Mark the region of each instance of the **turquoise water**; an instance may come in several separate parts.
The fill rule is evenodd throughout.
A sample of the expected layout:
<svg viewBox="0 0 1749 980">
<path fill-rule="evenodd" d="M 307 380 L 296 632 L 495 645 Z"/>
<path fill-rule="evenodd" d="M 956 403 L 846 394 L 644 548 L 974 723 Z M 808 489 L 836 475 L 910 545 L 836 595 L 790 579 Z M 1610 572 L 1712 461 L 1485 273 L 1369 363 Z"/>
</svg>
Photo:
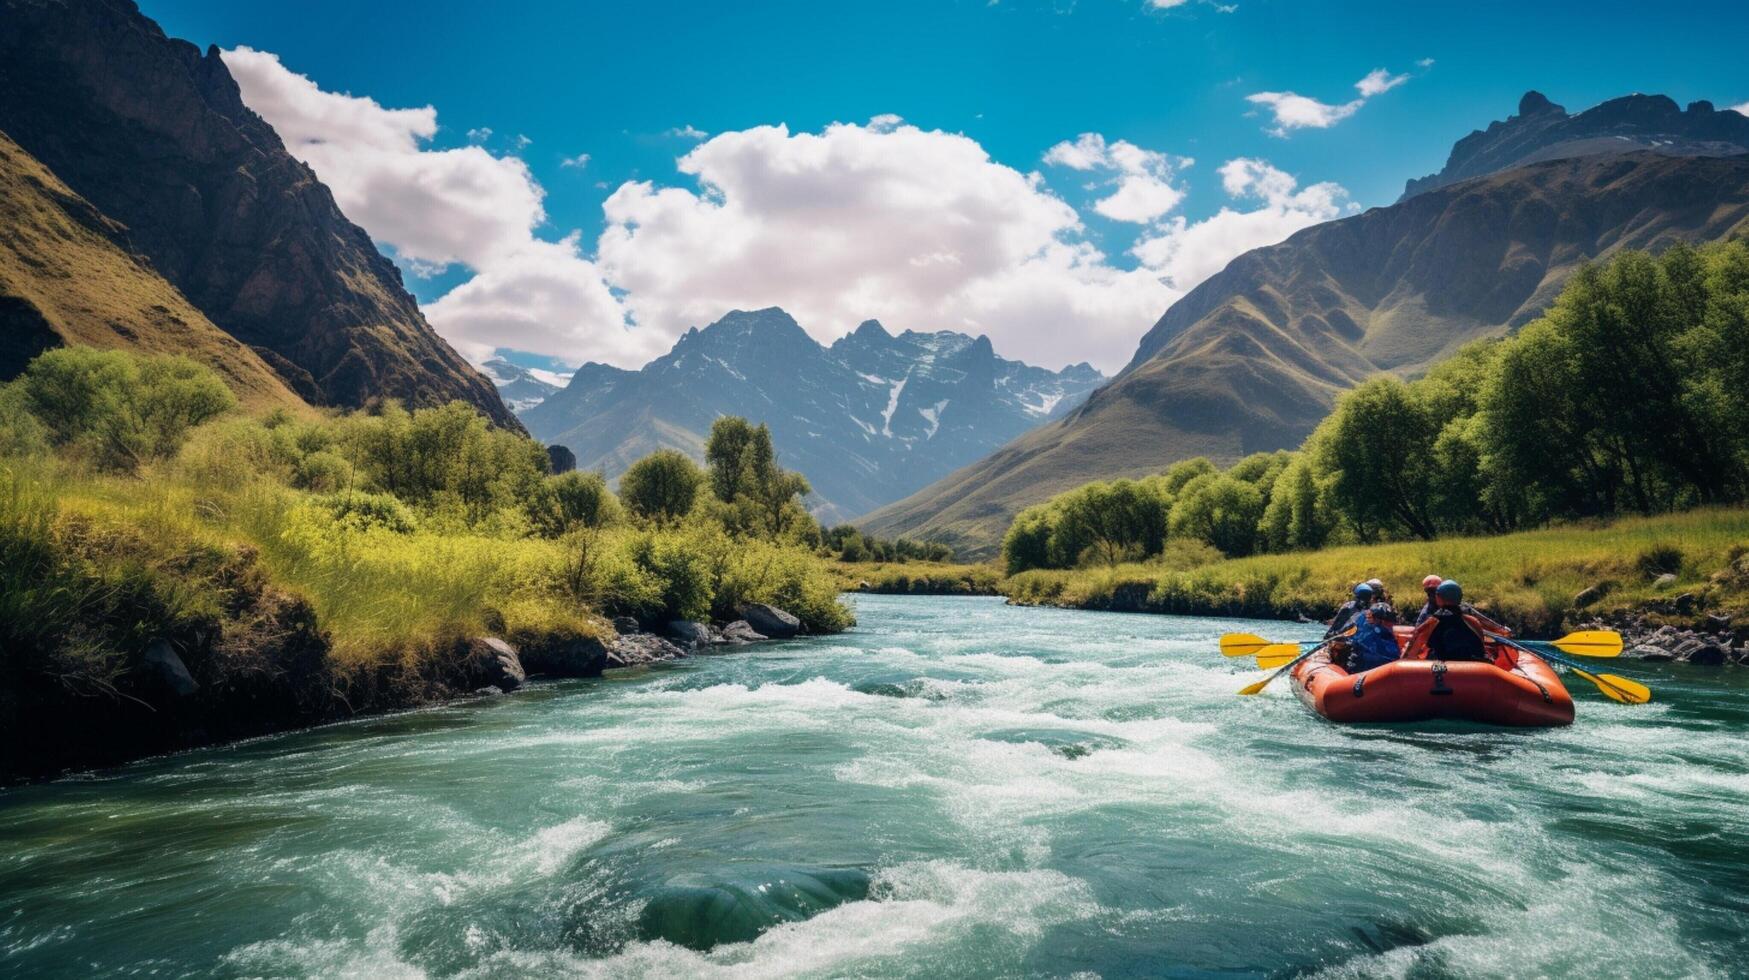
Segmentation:
<svg viewBox="0 0 1749 980">
<path fill-rule="evenodd" d="M 1337 728 L 1308 715 L 1282 682 L 1257 699 L 1232 694 L 1259 674 L 1211 653 L 1216 635 L 1239 627 L 1288 639 L 1309 635 L 1302 625 L 1006 608 L 1000 600 L 860 597 L 855 633 L 700 659 L 624 677 L 549 685 L 509 696 L 159 759 L 91 777 L 0 792 L 0 974 L 211 976 L 1273 976 L 1730 976 L 1749 959 L 1749 682 L 1737 673 L 1668 666 L 1630 671 L 1654 686 L 1659 703 L 1626 709 L 1576 687 L 1580 719 L 1571 729 L 1536 732 Z"/>
</svg>

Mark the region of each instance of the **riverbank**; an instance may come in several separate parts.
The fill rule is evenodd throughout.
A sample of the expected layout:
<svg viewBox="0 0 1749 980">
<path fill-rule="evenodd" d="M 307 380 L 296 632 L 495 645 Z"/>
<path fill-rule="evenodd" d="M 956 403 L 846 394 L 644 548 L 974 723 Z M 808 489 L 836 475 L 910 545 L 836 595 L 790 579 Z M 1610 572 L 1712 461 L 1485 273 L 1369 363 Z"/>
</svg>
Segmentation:
<svg viewBox="0 0 1749 980">
<path fill-rule="evenodd" d="M 1000 570 L 992 563 L 972 564 L 920 561 L 892 562 L 839 562 L 832 563 L 832 572 L 842 591 L 889 595 L 992 596 L 1001 594 L 1002 578 Z"/>
<path fill-rule="evenodd" d="M 1003 578 L 989 565 L 945 566 L 902 578 L 907 591 L 865 577 L 869 591 L 921 592 L 938 582 L 954 588 L 961 579 L 978 581 L 1015 604 L 1109 611 L 1276 619 L 1325 618 L 1354 582 L 1378 576 L 1397 589 L 1401 605 L 1418 607 L 1420 578 L 1433 571 L 1460 580 L 1477 605 L 1529 635 L 1547 636 L 1595 622 L 1623 631 L 1631 656 L 1711 663 L 1735 662 L 1749 656 L 1749 510 L 1715 509 L 1552 528 L 1506 535 L 1347 546 L 1316 551 L 1209 560 L 1194 551 L 1173 551 L 1157 561 L 1065 570 L 1032 570 Z"/>
</svg>

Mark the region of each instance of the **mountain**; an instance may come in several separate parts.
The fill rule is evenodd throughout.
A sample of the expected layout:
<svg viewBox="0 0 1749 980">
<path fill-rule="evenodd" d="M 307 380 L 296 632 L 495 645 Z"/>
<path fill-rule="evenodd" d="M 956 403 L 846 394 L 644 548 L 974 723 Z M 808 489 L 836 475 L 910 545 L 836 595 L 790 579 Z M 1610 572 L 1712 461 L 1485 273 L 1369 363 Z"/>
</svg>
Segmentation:
<svg viewBox="0 0 1749 980">
<path fill-rule="evenodd" d="M 100 214 L 9 138 L 0 135 L 0 269 L 0 380 L 15 377 L 34 356 L 52 347 L 74 344 L 157 353 L 183 353 L 218 370 L 247 406 L 304 408 L 304 403 L 254 352 L 220 330 L 128 246 L 124 228 Z"/>
<path fill-rule="evenodd" d="M 357 406 L 391 396 L 418 407 L 460 398 L 504 425 L 518 425 L 491 385 L 430 329 L 396 269 L 362 229 L 348 221 L 313 171 L 289 155 L 271 127 L 246 107 L 218 52 L 167 37 L 128 0 L 0 0 L 0 129 L 100 214 L 124 227 L 132 247 L 214 325 L 255 351 L 291 389 L 314 404 Z"/>
<path fill-rule="evenodd" d="M 938 539 L 973 557 L 992 554 L 1014 512 L 1086 481 L 1157 472 L 1174 461 L 1202 454 L 1227 463 L 1252 452 L 1296 447 L 1328 411 L 1338 393 L 1381 371 L 1413 375 L 1471 340 L 1500 334 L 1537 316 L 1579 263 L 1625 248 L 1657 248 L 1676 240 L 1702 241 L 1749 231 L 1749 157 L 1678 157 L 1638 152 L 1544 162 L 1427 191 L 1399 203 L 1303 230 L 1282 243 L 1246 253 L 1174 304 L 1142 340 L 1135 358 L 1113 381 L 1062 420 L 1029 432 L 991 456 L 859 521 L 867 532 Z"/>
<path fill-rule="evenodd" d="M 482 372 L 496 387 L 501 398 L 510 409 L 518 414 L 528 411 L 564 387 L 561 382 L 569 379 L 549 372 L 539 372 L 518 366 L 499 356 L 480 365 Z"/>
<path fill-rule="evenodd" d="M 704 329 L 690 329 L 668 353 L 635 372 L 587 363 L 563 390 L 521 415 L 536 438 L 574 450 L 579 469 L 604 469 L 611 478 L 655 448 L 679 448 L 699 459 L 712 422 L 724 414 L 770 424 L 781 463 L 804 474 L 815 488 L 814 510 L 829 521 L 864 512 L 904 496 L 1042 422 L 1062 416 L 1105 378 L 1085 363 L 1054 372 L 997 357 L 988 339 L 949 332 L 891 334 L 871 320 L 827 347 L 815 342 L 784 310 L 773 308 L 750 312 L 734 311 Z"/>
<path fill-rule="evenodd" d="M 1636 94 L 1611 100 L 1573 116 L 1535 90 L 1522 96 L 1517 114 L 1457 141 L 1445 166 L 1439 173 L 1407 181 L 1403 199 L 1463 180 L 1543 161 L 1598 154 L 1616 154 L 1645 150 L 1673 156 L 1726 156 L 1749 152 L 1749 117 L 1733 110 L 1717 111 L 1709 101 L 1696 101 L 1683 110 L 1667 96 Z"/>
</svg>

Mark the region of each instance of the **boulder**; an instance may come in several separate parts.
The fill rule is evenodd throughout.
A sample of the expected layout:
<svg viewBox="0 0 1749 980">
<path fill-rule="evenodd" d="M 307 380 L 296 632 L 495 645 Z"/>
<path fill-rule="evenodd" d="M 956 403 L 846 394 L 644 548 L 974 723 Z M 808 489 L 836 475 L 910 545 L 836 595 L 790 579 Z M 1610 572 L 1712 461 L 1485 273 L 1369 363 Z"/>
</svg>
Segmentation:
<svg viewBox="0 0 1749 980">
<path fill-rule="evenodd" d="M 700 622 L 677 620 L 666 624 L 666 633 L 675 643 L 685 649 L 695 652 L 708 646 L 714 641 L 708 624 Z"/>
<path fill-rule="evenodd" d="M 1670 661 L 1675 659 L 1673 654 L 1665 648 L 1649 644 L 1640 644 L 1626 651 L 1626 656 L 1635 657 L 1646 661 L 1657 662 Z"/>
<path fill-rule="evenodd" d="M 1604 597 L 1607 591 L 1606 587 L 1602 585 L 1596 585 L 1582 590 L 1574 596 L 1573 605 L 1577 608 L 1585 608 L 1595 603 Z"/>
<path fill-rule="evenodd" d="M 753 603 L 741 606 L 737 610 L 746 622 L 756 631 L 766 637 L 774 639 L 785 639 L 793 637 L 801 631 L 801 625 L 799 619 L 785 611 L 766 604 Z"/>
<path fill-rule="evenodd" d="M 1731 659 L 1728 649 L 1717 643 L 1708 642 L 1702 645 L 1688 654 L 1685 659 L 1689 663 L 1697 665 L 1714 666 L 1722 665 Z"/>
<path fill-rule="evenodd" d="M 628 616 L 613 617 L 612 624 L 616 632 L 622 635 L 635 634 L 641 632 L 641 626 L 635 618 Z"/>
<path fill-rule="evenodd" d="M 517 650 L 504 640 L 494 637 L 476 637 L 463 642 L 463 667 L 475 688 L 490 686 L 505 692 L 514 691 L 526 682 L 527 675 Z"/>
<path fill-rule="evenodd" d="M 1733 618 L 1729 615 L 1715 613 L 1711 614 L 1706 617 L 1706 622 L 1708 629 L 1720 633 L 1727 631 L 1731 628 Z"/>
<path fill-rule="evenodd" d="M 1696 652 L 1709 645 L 1707 641 L 1692 636 L 1683 639 L 1670 649 L 1673 658 L 1680 660 L 1687 660 Z"/>
<path fill-rule="evenodd" d="M 686 658 L 686 652 L 671 642 L 652 634 L 639 633 L 621 635 L 607 649 L 606 664 L 610 669 L 646 665 L 666 661 Z"/>
<path fill-rule="evenodd" d="M 1659 575 L 1654 579 L 1652 584 L 1655 589 L 1663 589 L 1671 587 L 1675 585 L 1677 581 L 1677 576 L 1673 573 L 1666 572 Z"/>
<path fill-rule="evenodd" d="M 737 620 L 726 625 L 716 632 L 715 642 L 725 645 L 742 645 L 763 641 L 770 638 L 757 631 L 745 620 Z"/>
<path fill-rule="evenodd" d="M 152 684 L 156 684 L 175 698 L 190 696 L 199 690 L 199 686 L 180 657 L 168 641 L 157 638 L 148 645 L 142 657 L 142 670 Z"/>
<path fill-rule="evenodd" d="M 1685 614 L 1692 612 L 1696 601 L 1696 596 L 1692 593 L 1683 593 L 1673 600 L 1674 607 L 1677 612 Z"/>
<path fill-rule="evenodd" d="M 552 638 L 544 638 L 537 642 L 523 644 L 520 652 L 523 665 L 530 673 L 563 678 L 598 677 L 607 666 L 608 648 L 602 641 L 591 636 L 567 636 Z"/>
</svg>

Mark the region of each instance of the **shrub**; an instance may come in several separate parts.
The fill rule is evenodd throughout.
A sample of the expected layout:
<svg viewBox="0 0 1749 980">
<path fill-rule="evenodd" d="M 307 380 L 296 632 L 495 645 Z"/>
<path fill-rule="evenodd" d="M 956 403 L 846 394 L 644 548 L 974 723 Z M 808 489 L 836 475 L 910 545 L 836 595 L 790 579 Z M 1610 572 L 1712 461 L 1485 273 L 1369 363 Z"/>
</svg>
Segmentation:
<svg viewBox="0 0 1749 980">
<path fill-rule="evenodd" d="M 212 370 L 180 356 L 145 356 L 74 346 L 50 351 L 33 360 L 19 380 L 27 406 L 46 430 L 53 445 L 72 448 L 102 468 L 130 472 L 146 461 L 175 454 L 191 428 L 236 407 L 236 398 Z"/>
<path fill-rule="evenodd" d="M 1635 561 L 1635 568 L 1648 579 L 1667 573 L 1673 574 L 1680 571 L 1684 558 L 1684 553 L 1678 546 L 1665 542 L 1660 542 L 1640 552 Z"/>
<path fill-rule="evenodd" d="M 360 492 L 330 494 L 321 499 L 335 524 L 354 531 L 361 531 L 377 528 L 396 534 L 409 534 L 417 529 L 417 521 L 412 511 L 397 498 L 388 494 Z"/>
</svg>

